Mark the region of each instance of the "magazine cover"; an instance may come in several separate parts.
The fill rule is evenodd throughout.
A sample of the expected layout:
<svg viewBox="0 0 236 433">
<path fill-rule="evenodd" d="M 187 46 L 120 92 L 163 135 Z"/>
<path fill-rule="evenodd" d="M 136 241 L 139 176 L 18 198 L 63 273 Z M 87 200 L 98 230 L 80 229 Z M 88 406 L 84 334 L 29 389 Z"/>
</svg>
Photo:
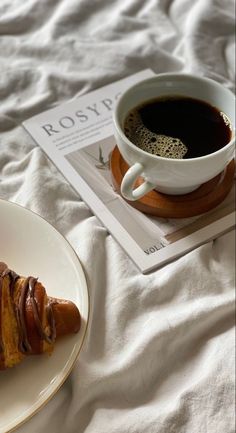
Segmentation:
<svg viewBox="0 0 236 433">
<path fill-rule="evenodd" d="M 120 195 L 113 183 L 110 167 L 110 157 L 116 145 L 113 134 L 112 113 L 116 102 L 122 92 L 131 85 L 143 79 L 153 76 L 153 71 L 146 70 L 104 87 L 28 119 L 23 125 L 37 143 L 46 153 L 112 235 L 132 259 L 143 273 L 149 272 L 205 242 L 218 236 L 233 228 L 235 224 L 234 201 L 234 193 L 233 188 L 223 202 L 212 210 L 196 217 L 178 219 L 154 217 L 143 213 L 128 204 Z"/>
</svg>

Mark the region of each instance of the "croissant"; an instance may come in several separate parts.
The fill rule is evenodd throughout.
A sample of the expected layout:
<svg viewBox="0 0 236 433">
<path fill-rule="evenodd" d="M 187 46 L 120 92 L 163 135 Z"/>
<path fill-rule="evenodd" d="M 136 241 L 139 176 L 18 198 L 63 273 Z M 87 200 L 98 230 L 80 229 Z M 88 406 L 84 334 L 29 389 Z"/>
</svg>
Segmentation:
<svg viewBox="0 0 236 433">
<path fill-rule="evenodd" d="M 44 287 L 37 279 L 31 276 L 26 278 L 17 274 L 4 263 L 0 261 L 0 370 L 12 367 L 20 362 L 28 355 L 47 353 L 52 353 L 56 339 L 61 336 L 78 332 L 81 324 L 81 318 L 79 310 L 73 302 L 48 296 Z"/>
</svg>

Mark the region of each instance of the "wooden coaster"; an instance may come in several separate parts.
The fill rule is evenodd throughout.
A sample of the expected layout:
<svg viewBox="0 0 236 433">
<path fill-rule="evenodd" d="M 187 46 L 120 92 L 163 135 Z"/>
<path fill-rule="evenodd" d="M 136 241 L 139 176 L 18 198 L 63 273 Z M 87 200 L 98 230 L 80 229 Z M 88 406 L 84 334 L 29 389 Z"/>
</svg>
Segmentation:
<svg viewBox="0 0 236 433">
<path fill-rule="evenodd" d="M 234 182 L 234 175 L 235 165 L 234 161 L 231 161 L 226 168 L 224 172 L 218 175 L 209 181 L 203 184 L 196 190 L 190 193 L 181 196 L 167 195 L 154 190 L 150 192 L 142 198 L 136 201 L 130 201 L 126 200 L 130 205 L 144 213 L 160 217 L 171 218 L 183 218 L 195 216 L 211 210 L 223 201 L 228 194 Z M 120 193 L 120 186 L 124 175 L 129 167 L 121 155 L 117 146 L 116 146 L 111 155 L 110 162 L 110 166 L 113 184 L 117 192 Z M 137 187 L 144 181 L 140 176 L 135 185 Z"/>
</svg>

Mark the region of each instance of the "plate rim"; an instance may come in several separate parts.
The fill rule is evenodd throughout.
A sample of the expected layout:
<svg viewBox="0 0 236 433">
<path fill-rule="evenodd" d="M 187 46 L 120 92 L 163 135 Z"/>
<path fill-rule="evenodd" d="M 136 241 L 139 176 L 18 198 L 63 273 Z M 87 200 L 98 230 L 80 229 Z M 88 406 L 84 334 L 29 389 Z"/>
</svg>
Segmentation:
<svg viewBox="0 0 236 433">
<path fill-rule="evenodd" d="M 6 425 L 7 430 L 3 430 L 2 433 L 11 433 L 31 419 L 35 415 L 42 410 L 55 395 L 63 385 L 68 377 L 71 373 L 76 363 L 84 345 L 85 339 L 87 335 L 88 327 L 90 319 L 91 308 L 90 299 L 90 295 L 88 285 L 88 281 L 86 273 L 77 253 L 74 248 L 71 244 L 61 232 L 50 222 L 40 214 L 25 206 L 7 199 L 0 197 L 0 206 L 2 201 L 3 203 L 13 207 L 15 206 L 19 207 L 23 211 L 31 213 L 33 217 L 41 219 L 43 223 L 49 225 L 61 238 L 65 242 L 76 258 L 77 263 L 81 269 L 85 284 L 86 288 L 87 298 L 87 316 L 84 331 L 81 342 L 80 346 L 68 370 L 64 375 L 55 388 L 46 399 L 41 402 L 36 408 L 23 419 L 8 428 Z"/>
</svg>

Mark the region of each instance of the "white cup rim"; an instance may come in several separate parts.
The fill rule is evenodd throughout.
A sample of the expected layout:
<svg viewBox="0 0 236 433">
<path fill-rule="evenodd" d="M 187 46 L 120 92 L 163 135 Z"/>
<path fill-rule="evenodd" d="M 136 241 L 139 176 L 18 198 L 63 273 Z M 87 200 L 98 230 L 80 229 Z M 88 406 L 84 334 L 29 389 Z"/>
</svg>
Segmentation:
<svg viewBox="0 0 236 433">
<path fill-rule="evenodd" d="M 141 154 L 149 157 L 154 160 L 163 161 L 167 161 L 170 163 L 184 163 L 188 164 L 194 161 L 198 160 L 202 160 L 211 159 L 213 155 L 219 155 L 223 153 L 235 143 L 235 127 L 233 128 L 232 133 L 233 136 L 229 142 L 221 148 L 216 151 L 209 154 L 198 157 L 182 159 L 178 158 L 169 158 L 163 157 L 149 153 L 136 146 L 126 137 L 120 124 L 118 118 L 118 114 L 120 106 L 129 93 L 139 86 L 156 80 L 156 79 L 163 78 L 169 79 L 178 77 L 182 78 L 191 79 L 201 82 L 208 83 L 212 86 L 212 85 L 221 90 L 223 89 L 226 93 L 230 94 L 231 97 L 235 98 L 233 92 L 219 83 L 209 78 L 197 76 L 192 74 L 182 73 L 161 73 L 151 77 L 143 80 L 129 87 L 120 97 L 115 107 L 113 114 L 113 120 L 114 124 L 122 139 L 133 149 L 137 151 Z"/>
</svg>

